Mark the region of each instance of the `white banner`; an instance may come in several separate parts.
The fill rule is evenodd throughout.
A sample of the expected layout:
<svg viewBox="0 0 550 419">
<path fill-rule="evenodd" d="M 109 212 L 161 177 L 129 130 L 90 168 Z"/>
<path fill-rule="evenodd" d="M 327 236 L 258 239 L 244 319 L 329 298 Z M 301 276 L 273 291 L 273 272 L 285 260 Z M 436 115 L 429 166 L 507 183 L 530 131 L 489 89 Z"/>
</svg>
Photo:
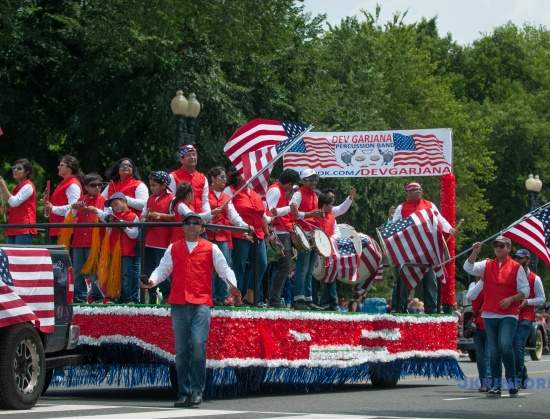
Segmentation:
<svg viewBox="0 0 550 419">
<path fill-rule="evenodd" d="M 284 168 L 291 168 L 300 171 L 307 168 L 314 168 L 321 177 L 388 177 L 411 176 L 440 176 L 452 172 L 452 130 L 448 128 L 432 129 L 343 132 L 310 132 L 296 145 L 284 155 Z"/>
</svg>

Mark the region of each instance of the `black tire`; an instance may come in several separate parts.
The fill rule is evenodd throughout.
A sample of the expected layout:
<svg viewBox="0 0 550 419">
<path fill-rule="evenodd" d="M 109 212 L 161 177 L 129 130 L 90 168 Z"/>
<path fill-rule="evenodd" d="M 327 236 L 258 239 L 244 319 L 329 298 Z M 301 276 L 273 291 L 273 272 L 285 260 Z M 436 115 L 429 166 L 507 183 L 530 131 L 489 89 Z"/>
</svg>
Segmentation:
<svg viewBox="0 0 550 419">
<path fill-rule="evenodd" d="M 378 388 L 391 388 L 396 386 L 398 382 L 400 377 L 398 371 L 394 371 L 391 367 L 384 371 L 384 368 L 380 367 L 381 368 L 376 368 L 371 372 L 370 377 L 373 387 Z"/>
<path fill-rule="evenodd" d="M 45 360 L 43 344 L 35 328 L 29 324 L 20 324 L 7 328 L 3 333 L 0 342 L 0 408 L 19 410 L 29 409 L 35 405 L 43 390 L 45 378 Z"/>
<path fill-rule="evenodd" d="M 532 360 L 536 361 L 541 360 L 543 352 L 544 342 L 543 335 L 541 330 L 537 328 L 535 334 L 535 347 L 529 351 L 531 359 Z"/>
<path fill-rule="evenodd" d="M 471 362 L 476 362 L 477 358 L 476 355 L 476 351 L 474 350 L 468 350 L 468 356 Z"/>
<path fill-rule="evenodd" d="M 47 370 L 46 370 L 44 386 L 42 391 L 41 395 L 44 395 L 47 391 L 53 377 L 53 369 L 49 369 Z"/>
</svg>

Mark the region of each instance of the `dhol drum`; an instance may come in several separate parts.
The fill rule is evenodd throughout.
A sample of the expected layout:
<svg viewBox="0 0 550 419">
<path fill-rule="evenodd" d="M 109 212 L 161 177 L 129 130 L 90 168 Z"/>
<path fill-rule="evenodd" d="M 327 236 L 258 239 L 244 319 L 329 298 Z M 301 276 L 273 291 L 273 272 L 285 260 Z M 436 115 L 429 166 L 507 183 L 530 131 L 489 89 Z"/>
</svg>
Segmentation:
<svg viewBox="0 0 550 419">
<path fill-rule="evenodd" d="M 331 241 L 327 234 L 323 231 L 319 229 L 313 230 L 313 242 L 315 247 L 320 255 L 324 257 L 330 257 L 332 250 L 332 246 Z"/>
<path fill-rule="evenodd" d="M 321 254 L 317 254 L 316 253 L 312 272 L 312 276 L 316 279 L 320 281 L 321 281 L 325 278 L 326 270 L 326 259 L 325 257 L 320 255 Z"/>
<path fill-rule="evenodd" d="M 298 252 L 310 251 L 311 247 L 309 242 L 308 237 L 301 227 L 297 224 L 293 226 L 290 236 L 293 245 Z"/>
</svg>

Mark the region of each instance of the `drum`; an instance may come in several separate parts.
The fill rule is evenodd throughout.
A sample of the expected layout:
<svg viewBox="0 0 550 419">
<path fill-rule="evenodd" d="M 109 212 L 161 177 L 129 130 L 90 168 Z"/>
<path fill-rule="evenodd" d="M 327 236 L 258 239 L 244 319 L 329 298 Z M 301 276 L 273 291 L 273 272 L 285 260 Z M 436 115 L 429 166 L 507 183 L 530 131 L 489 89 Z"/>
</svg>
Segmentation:
<svg viewBox="0 0 550 419">
<path fill-rule="evenodd" d="M 319 254 L 316 254 L 315 257 L 312 273 L 313 277 L 318 280 L 321 281 L 324 279 L 326 271 L 325 258 Z"/>
<path fill-rule="evenodd" d="M 331 241 L 327 234 L 323 231 L 319 229 L 313 230 L 313 241 L 316 248 L 319 254 L 324 257 L 330 257 L 332 250 L 332 246 Z"/>
<path fill-rule="evenodd" d="M 339 233 L 341 237 L 353 239 L 352 240 L 355 248 L 357 252 L 361 252 L 362 248 L 360 233 L 357 232 L 354 227 L 346 224 L 338 224 L 337 226 Z"/>
<path fill-rule="evenodd" d="M 348 279 L 338 275 L 337 279 L 341 282 L 351 285 L 360 285 L 366 281 L 373 279 L 382 263 L 382 252 L 377 242 L 369 236 L 365 234 L 356 232 L 348 228 L 340 229 L 340 233 L 341 235 L 343 230 L 345 234 L 356 234 L 350 238 L 354 241 L 354 246 L 360 246 L 361 252 L 362 252 L 358 268 L 357 281 L 353 282 Z"/>
<path fill-rule="evenodd" d="M 310 251 L 311 247 L 308 238 L 306 234 L 300 226 L 296 224 L 293 227 L 290 233 L 290 237 L 293 245 L 298 252 Z"/>
</svg>

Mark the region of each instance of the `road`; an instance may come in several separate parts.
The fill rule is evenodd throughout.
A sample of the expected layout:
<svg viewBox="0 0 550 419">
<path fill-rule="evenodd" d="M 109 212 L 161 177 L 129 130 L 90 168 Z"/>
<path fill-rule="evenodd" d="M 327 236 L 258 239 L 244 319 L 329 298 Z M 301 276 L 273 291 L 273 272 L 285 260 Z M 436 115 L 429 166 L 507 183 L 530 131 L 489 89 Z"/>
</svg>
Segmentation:
<svg viewBox="0 0 550 419">
<path fill-rule="evenodd" d="M 33 410 L 24 412 L 0 411 L 0 419 L 16 418 L 31 419 L 53 418 L 104 419 L 178 418 L 197 417 L 233 419 L 281 418 L 296 419 L 417 418 L 546 418 L 550 409 L 550 356 L 546 356 L 540 361 L 527 363 L 533 387 L 522 391 L 518 398 L 510 398 L 506 395 L 500 399 L 489 399 L 484 395 L 453 380 L 429 380 L 413 377 L 401 380 L 395 389 L 374 389 L 369 384 L 344 386 L 330 392 L 262 394 L 246 397 L 206 401 L 197 409 L 172 409 L 172 395 L 168 389 L 133 389 L 49 390 Z M 461 365 L 467 377 L 473 379 L 477 376 L 475 364 L 463 359 Z"/>
</svg>

